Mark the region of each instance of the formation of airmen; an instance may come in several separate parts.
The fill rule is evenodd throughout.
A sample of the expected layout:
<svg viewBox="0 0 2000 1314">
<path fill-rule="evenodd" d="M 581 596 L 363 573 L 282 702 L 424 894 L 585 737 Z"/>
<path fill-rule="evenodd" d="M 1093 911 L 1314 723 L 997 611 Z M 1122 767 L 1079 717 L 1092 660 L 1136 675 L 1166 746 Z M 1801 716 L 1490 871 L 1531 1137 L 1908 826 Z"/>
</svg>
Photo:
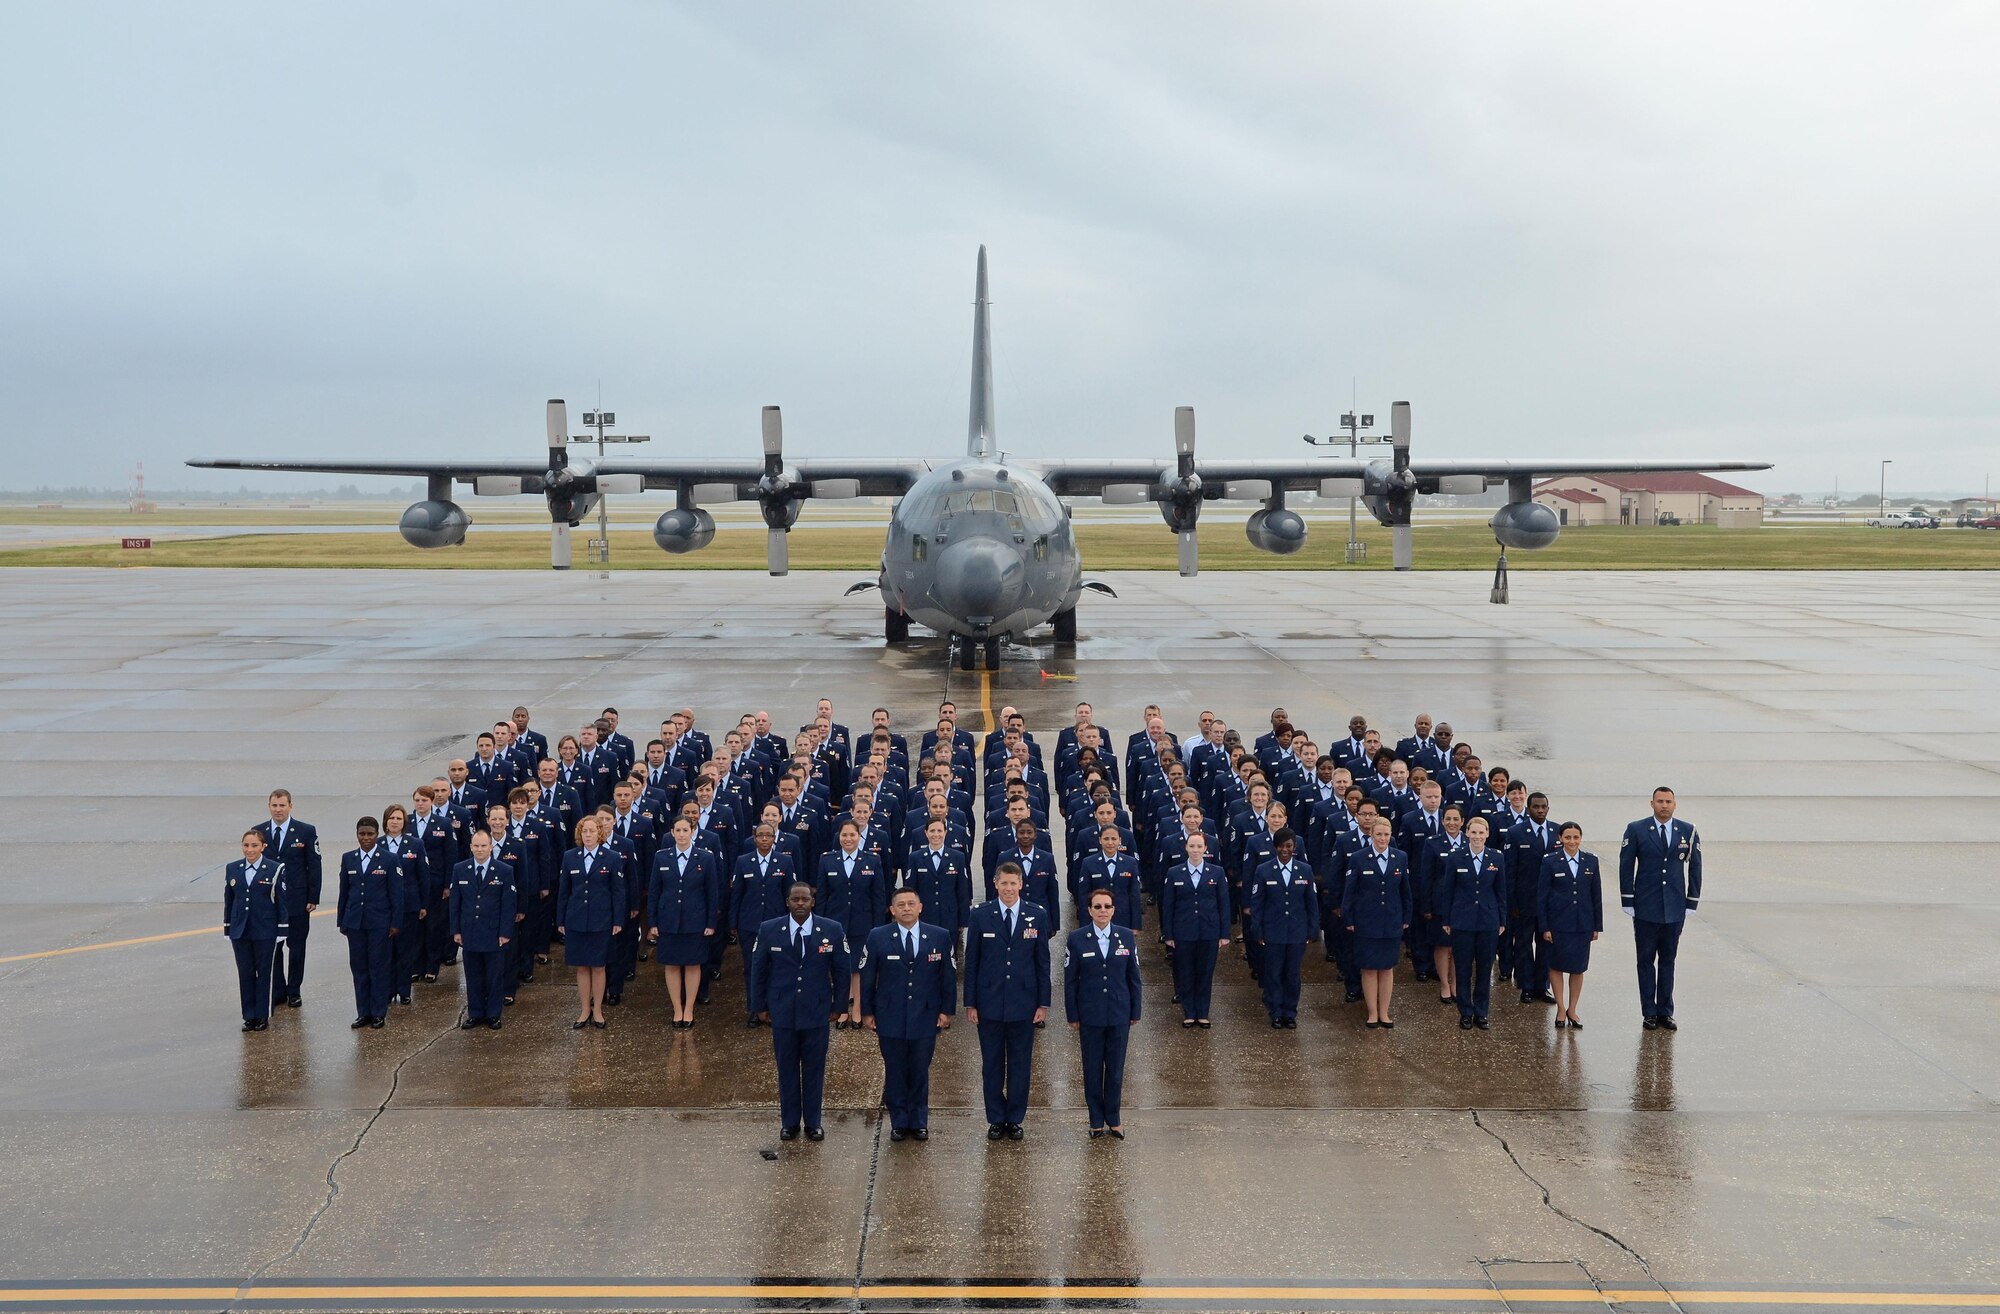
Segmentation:
<svg viewBox="0 0 2000 1314">
<path fill-rule="evenodd" d="M 1090 1136 L 1123 1139 L 1121 1092 L 1129 1028 L 1141 1018 L 1143 935 L 1167 958 L 1183 1029 L 1208 1030 L 1214 975 L 1232 945 L 1259 984 L 1272 1028 L 1296 1028 L 1304 954 L 1317 942 L 1370 1030 L 1392 1030 L 1395 977 L 1404 960 L 1467 1030 L 1487 1030 L 1495 975 L 1525 1003 L 1554 1005 L 1556 1029 L 1575 1029 L 1592 945 L 1605 929 L 1600 865 L 1575 822 L 1551 823 L 1549 800 L 1424 715 L 1393 745 L 1359 715 L 1327 746 L 1295 727 L 1281 706 L 1252 744 L 1208 710 L 1185 746 L 1153 705 L 1120 751 L 1083 702 L 1048 756 L 1012 706 L 980 741 L 948 700 L 913 747 L 881 707 L 857 737 L 824 700 L 789 740 L 764 710 L 745 715 L 715 743 L 682 707 L 639 749 L 613 708 L 551 745 L 523 706 L 477 735 L 474 754 L 355 827 L 355 845 L 339 858 L 336 923 L 346 942 L 359 1029 L 384 1027 L 392 1009 L 456 964 L 465 984 L 464 1028 L 501 1029 L 505 1009 L 560 949 L 577 982 L 576 1030 L 602 1029 L 647 959 L 661 970 L 676 1030 L 693 1028 L 735 944 L 745 984 L 746 1026 L 769 1026 L 779 1072 L 781 1138 L 819 1140 L 829 1031 L 865 1027 L 881 1045 L 892 1140 L 928 1140 L 928 1076 L 936 1043 L 962 1009 L 980 1039 L 989 1139 L 1023 1139 L 1035 1041 L 1053 1007 L 1053 955 L 1064 955 L 1064 1015 L 1082 1047 Z M 274 1004 L 301 1007 L 308 931 L 323 892 L 319 835 L 278 788 L 225 874 L 224 924 L 236 954 L 245 1031 L 267 1030 Z M 1644 1029 L 1674 1031 L 1674 965 L 1681 929 L 1702 893 L 1700 841 L 1663 786 L 1620 842 L 1620 909 L 1633 920 Z"/>
</svg>

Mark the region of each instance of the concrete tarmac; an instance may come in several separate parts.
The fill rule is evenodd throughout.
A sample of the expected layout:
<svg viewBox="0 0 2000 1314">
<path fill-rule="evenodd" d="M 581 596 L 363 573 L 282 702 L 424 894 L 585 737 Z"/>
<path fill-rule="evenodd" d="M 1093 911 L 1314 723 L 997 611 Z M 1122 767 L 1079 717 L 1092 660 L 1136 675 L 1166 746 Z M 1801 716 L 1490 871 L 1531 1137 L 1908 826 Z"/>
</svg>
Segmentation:
<svg viewBox="0 0 2000 1314">
<path fill-rule="evenodd" d="M 872 596 L 840 598 L 846 576 L 27 570 L 0 577 L 0 1307 L 917 1308 L 1003 1304 L 1402 1309 L 2000 1307 L 2000 917 L 1991 840 L 2000 819 L 2000 579 L 1974 574 L 1522 574 L 1503 609 L 1476 575 L 1117 575 L 1118 600 L 1089 597 L 1075 654 L 1015 650 L 997 677 L 949 672 L 938 640 L 885 649 Z M 976 1040 L 962 1022 L 939 1046 L 931 1142 L 892 1144 L 875 1108 L 882 1068 L 870 1037 L 834 1036 L 826 1142 L 779 1144 L 768 1032 L 745 1029 L 736 956 L 694 1032 L 676 1032 L 649 964 L 604 1032 L 572 1033 L 575 996 L 558 961 L 524 990 L 502 1033 L 460 1032 L 455 969 L 377 1031 L 354 1032 L 343 941 L 323 915 L 309 939 L 306 1004 L 259 1035 L 239 1032 L 232 962 L 219 931 L 221 869 L 277 784 L 323 835 L 329 904 L 354 817 L 400 799 L 518 701 L 550 736 L 615 703 L 637 738 L 686 704 L 713 733 L 759 706 L 795 726 L 822 694 L 857 728 L 879 702 L 918 732 L 946 694 L 971 713 L 1013 702 L 1047 743 L 1081 697 L 1122 744 L 1152 701 L 1184 737 L 1207 706 L 1254 736 L 1275 701 L 1324 741 L 1356 710 L 1398 736 L 1424 710 L 1547 793 L 1613 871 L 1620 830 L 1666 782 L 1704 838 L 1709 888 L 1682 944 L 1678 1035 L 1640 1031 L 1629 926 L 1611 910 L 1575 1033 L 1497 989 L 1492 1033 L 1460 1032 L 1432 990 L 1400 973 L 1394 1033 L 1366 1031 L 1313 951 L 1298 1031 L 1272 1032 L 1240 959 L 1224 953 L 1213 1032 L 1174 1026 L 1167 972 L 1148 953 L 1146 1015 L 1131 1046 L 1125 1142 L 1087 1141 L 1076 1044 L 1058 1021 L 1041 1036 L 1026 1143 L 985 1141 Z"/>
</svg>

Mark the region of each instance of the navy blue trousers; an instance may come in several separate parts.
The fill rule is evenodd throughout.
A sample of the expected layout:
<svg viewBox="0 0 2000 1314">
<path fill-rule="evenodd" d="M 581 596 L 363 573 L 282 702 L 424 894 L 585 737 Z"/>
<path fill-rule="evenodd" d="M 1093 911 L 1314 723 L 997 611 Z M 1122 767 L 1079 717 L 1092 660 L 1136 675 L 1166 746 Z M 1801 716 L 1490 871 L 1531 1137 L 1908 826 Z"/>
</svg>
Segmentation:
<svg viewBox="0 0 2000 1314">
<path fill-rule="evenodd" d="M 508 991 L 508 974 L 510 945 L 488 952 L 476 952 L 468 949 L 461 952 L 461 969 L 465 984 L 468 1016 L 473 1021 L 493 1020 L 501 1017 L 504 996 Z"/>
<path fill-rule="evenodd" d="M 1301 971 L 1305 945 L 1301 943 L 1267 943 L 1261 946 L 1261 981 L 1265 1006 L 1271 1016 L 1279 1019 L 1296 1018 L 1301 989 Z"/>
<path fill-rule="evenodd" d="M 1499 932 L 1492 930 L 1470 931 L 1460 928 L 1454 930 L 1451 938 L 1456 974 L 1456 992 L 1461 1018 L 1485 1018 L 1489 1011 L 1493 969 Z"/>
<path fill-rule="evenodd" d="M 1205 938 L 1197 940 L 1178 940 L 1173 953 L 1176 994 L 1186 1019 L 1201 1019 L 1209 1016 L 1213 981 L 1218 951 L 1217 939 Z"/>
<path fill-rule="evenodd" d="M 1130 1025 L 1091 1026 L 1084 1025 L 1079 1028 L 1085 1093 L 1091 1128 L 1122 1126 L 1122 1092 L 1125 1062 L 1130 1030 Z"/>
<path fill-rule="evenodd" d="M 1507 966 L 1516 988 L 1525 993 L 1540 994 L 1549 990 L 1547 959 L 1548 945 L 1540 939 L 1537 919 L 1532 911 L 1517 910 L 1509 916 L 1511 958 Z"/>
<path fill-rule="evenodd" d="M 877 1032 L 885 1070 L 885 1102 L 892 1128 L 913 1129 L 928 1127 L 930 1070 L 935 1050 L 937 1037 L 934 1029 L 929 1034 L 913 1039 L 894 1038 Z"/>
<path fill-rule="evenodd" d="M 355 994 L 357 1017 L 386 1017 L 390 998 L 394 992 L 392 964 L 394 939 L 386 929 L 345 931 Z"/>
<path fill-rule="evenodd" d="M 775 1025 L 771 1028 L 778 1073 L 782 1127 L 821 1127 L 826 1061 L 831 1025 L 821 1023 L 812 1027 L 796 1028 Z"/>
<path fill-rule="evenodd" d="M 410 994 L 412 980 L 422 972 L 428 949 L 428 918 L 421 920 L 414 920 L 394 939 L 393 955 L 394 995 Z"/>
<path fill-rule="evenodd" d="M 1031 1021 L 998 1022 L 982 1019 L 978 1025 L 982 1062 L 985 1109 L 989 1125 L 1019 1124 L 1025 1121 L 1031 1077 L 1035 1029 Z"/>
<path fill-rule="evenodd" d="M 302 993 L 306 943 L 310 927 L 309 915 L 301 905 L 289 915 L 286 938 L 278 947 L 273 969 L 273 992 L 280 997 L 301 997 Z"/>
<path fill-rule="evenodd" d="M 238 976 L 243 1021 L 267 1020 L 271 1012 L 275 945 L 275 940 L 242 938 L 231 940 Z"/>
<path fill-rule="evenodd" d="M 1634 926 L 1640 999 L 1643 1017 L 1664 1018 L 1674 1016 L 1673 993 L 1678 944 L 1685 922 L 1664 923 L 1635 919 Z"/>
<path fill-rule="evenodd" d="M 428 915 L 421 924 L 425 929 L 422 974 L 435 975 L 446 959 L 455 957 L 458 951 L 451 937 L 448 899 L 441 897 L 431 901 L 427 906 Z"/>
</svg>

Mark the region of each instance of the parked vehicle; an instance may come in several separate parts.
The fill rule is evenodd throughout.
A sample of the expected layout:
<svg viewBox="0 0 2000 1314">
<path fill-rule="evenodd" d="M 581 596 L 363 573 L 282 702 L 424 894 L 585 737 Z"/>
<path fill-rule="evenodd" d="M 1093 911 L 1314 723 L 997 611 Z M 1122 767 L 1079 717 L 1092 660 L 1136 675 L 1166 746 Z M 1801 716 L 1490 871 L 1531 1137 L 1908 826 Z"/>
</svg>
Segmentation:
<svg viewBox="0 0 2000 1314">
<path fill-rule="evenodd" d="M 1884 528 L 1908 528 L 1919 529 L 1938 528 L 1942 523 L 1934 516 L 1899 513 L 1891 513 L 1885 516 L 1871 517 L 1864 522 L 1867 527 Z"/>
</svg>

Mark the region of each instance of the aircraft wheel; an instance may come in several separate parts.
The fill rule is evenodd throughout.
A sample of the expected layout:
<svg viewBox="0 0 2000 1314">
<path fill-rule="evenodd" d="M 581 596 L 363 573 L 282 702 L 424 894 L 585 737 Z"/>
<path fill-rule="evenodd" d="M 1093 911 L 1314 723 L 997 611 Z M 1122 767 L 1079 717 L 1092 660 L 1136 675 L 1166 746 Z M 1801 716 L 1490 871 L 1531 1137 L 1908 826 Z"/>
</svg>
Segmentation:
<svg viewBox="0 0 2000 1314">
<path fill-rule="evenodd" d="M 884 634 L 887 641 L 891 643 L 906 642 L 910 636 L 910 619 L 908 615 L 892 608 L 885 608 Z"/>
<path fill-rule="evenodd" d="M 1001 665 L 1001 638 L 995 637 L 986 640 L 984 644 L 984 654 L 986 667 L 990 671 L 997 672 Z"/>
<path fill-rule="evenodd" d="M 973 640 L 968 636 L 954 636 L 953 642 L 956 649 L 955 655 L 959 669 L 969 671 L 976 669 L 977 648 Z"/>
<path fill-rule="evenodd" d="M 1056 612 L 1052 618 L 1055 644 L 1065 646 L 1074 646 L 1077 640 L 1077 620 L 1075 607 Z"/>
</svg>

